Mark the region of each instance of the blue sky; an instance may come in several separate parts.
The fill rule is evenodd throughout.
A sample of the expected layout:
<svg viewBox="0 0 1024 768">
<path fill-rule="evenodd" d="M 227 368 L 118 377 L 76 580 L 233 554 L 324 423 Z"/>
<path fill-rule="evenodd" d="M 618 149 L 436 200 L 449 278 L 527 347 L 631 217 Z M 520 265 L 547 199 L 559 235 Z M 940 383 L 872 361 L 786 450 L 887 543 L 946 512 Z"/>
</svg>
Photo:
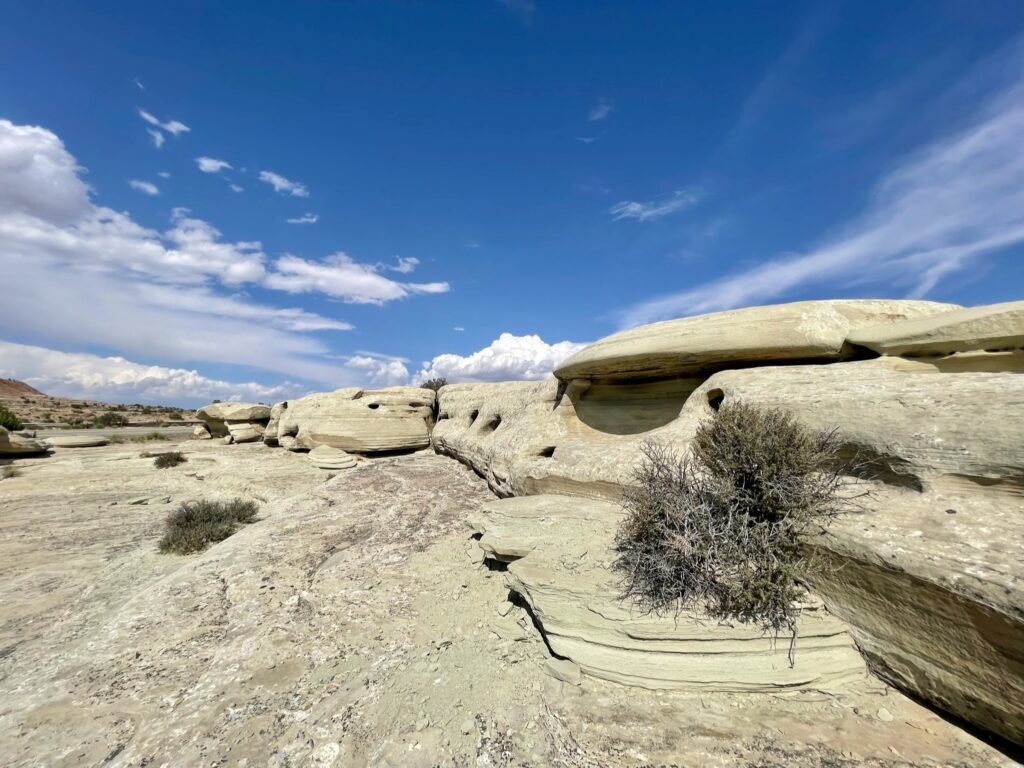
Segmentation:
<svg viewBox="0 0 1024 768">
<path fill-rule="evenodd" d="M 458 3 L 7 3 L 0 36 L 0 258 L 9 307 L 0 325 L 0 375 L 26 379 L 54 393 L 185 404 L 229 395 L 268 400 L 312 389 L 415 382 L 427 373 L 481 380 L 541 376 L 576 345 L 638 323 L 744 305 L 813 298 L 916 296 L 971 305 L 1022 298 L 1024 229 L 1024 4 L 1013 2 L 580 3 L 480 0 Z"/>
</svg>

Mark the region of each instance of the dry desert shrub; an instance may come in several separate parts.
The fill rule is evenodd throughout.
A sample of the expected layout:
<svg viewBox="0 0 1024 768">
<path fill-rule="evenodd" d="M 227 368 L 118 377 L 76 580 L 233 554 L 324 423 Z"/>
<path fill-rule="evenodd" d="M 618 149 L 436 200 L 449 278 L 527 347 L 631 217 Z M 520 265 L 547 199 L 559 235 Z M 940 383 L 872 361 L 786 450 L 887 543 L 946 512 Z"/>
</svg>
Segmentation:
<svg viewBox="0 0 1024 768">
<path fill-rule="evenodd" d="M 187 458 L 179 451 L 174 451 L 157 455 L 154 460 L 154 466 L 158 469 L 170 468 L 186 462 Z"/>
<path fill-rule="evenodd" d="M 736 402 L 725 404 L 699 428 L 688 455 L 651 441 L 643 446 L 644 459 L 624 495 L 625 518 L 617 531 L 615 568 L 623 574 L 623 590 L 646 610 L 662 613 L 687 608 L 703 612 L 712 618 L 758 624 L 765 632 L 795 631 L 799 582 L 814 566 L 804 545 L 808 537 L 823 530 L 850 502 L 845 476 L 835 460 L 838 444 L 834 432 L 810 431 L 787 413 Z"/>
<path fill-rule="evenodd" d="M 0 403 L 0 425 L 11 431 L 15 431 L 23 429 L 24 425 L 20 418 L 11 411 L 5 406 Z"/>
<path fill-rule="evenodd" d="M 158 545 L 159 551 L 165 553 L 186 554 L 201 551 L 211 544 L 227 539 L 242 526 L 255 521 L 258 507 L 255 502 L 237 499 L 226 502 L 208 501 L 207 500 L 186 502 L 168 516 L 164 535 Z"/>
</svg>

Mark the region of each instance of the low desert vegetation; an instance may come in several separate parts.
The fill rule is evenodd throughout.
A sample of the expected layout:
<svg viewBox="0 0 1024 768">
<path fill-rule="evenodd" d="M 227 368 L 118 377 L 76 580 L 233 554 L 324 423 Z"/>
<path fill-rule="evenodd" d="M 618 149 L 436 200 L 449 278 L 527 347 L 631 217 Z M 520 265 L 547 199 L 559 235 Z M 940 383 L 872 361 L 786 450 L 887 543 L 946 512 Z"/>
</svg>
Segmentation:
<svg viewBox="0 0 1024 768">
<path fill-rule="evenodd" d="M 20 418 L 11 411 L 5 406 L 0 403 L 0 425 L 9 430 L 14 431 L 23 429 L 24 425 Z"/>
<path fill-rule="evenodd" d="M 436 392 L 438 391 L 448 383 L 445 378 L 430 378 L 419 385 L 422 388 L 430 389 Z"/>
<path fill-rule="evenodd" d="M 821 532 L 852 500 L 844 490 L 847 481 L 835 458 L 839 446 L 834 432 L 811 431 L 787 413 L 735 402 L 725 404 L 698 429 L 689 452 L 683 455 L 661 444 L 650 442 L 643 447 L 644 457 L 624 495 L 625 518 L 617 531 L 615 568 L 623 574 L 624 596 L 632 597 L 646 610 L 661 613 L 690 609 L 719 620 L 758 624 L 763 631 L 795 633 L 801 582 L 816 566 L 805 545 L 811 535 Z"/>
<path fill-rule="evenodd" d="M 114 411 L 108 411 L 99 415 L 95 418 L 93 423 L 96 428 L 110 428 L 125 427 L 128 423 L 128 418 L 122 414 Z"/>
<path fill-rule="evenodd" d="M 157 546 L 161 553 L 188 554 L 201 551 L 210 545 L 228 538 L 243 525 L 255 522 L 258 507 L 255 502 L 237 498 L 227 502 L 203 500 L 184 503 L 167 517 L 164 535 Z"/>
<path fill-rule="evenodd" d="M 157 455 L 154 459 L 154 466 L 158 469 L 162 469 L 174 467 L 186 462 L 187 459 L 181 451 L 174 451 Z"/>
</svg>

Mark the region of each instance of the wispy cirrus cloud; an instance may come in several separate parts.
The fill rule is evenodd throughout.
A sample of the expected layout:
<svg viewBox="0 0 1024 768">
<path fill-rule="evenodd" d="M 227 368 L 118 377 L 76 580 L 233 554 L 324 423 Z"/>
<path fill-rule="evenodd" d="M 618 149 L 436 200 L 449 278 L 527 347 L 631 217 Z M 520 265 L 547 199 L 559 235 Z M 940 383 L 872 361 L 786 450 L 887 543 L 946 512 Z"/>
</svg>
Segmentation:
<svg viewBox="0 0 1024 768">
<path fill-rule="evenodd" d="M 258 176 L 259 180 L 272 186 L 276 192 L 302 198 L 309 197 L 309 192 L 306 186 L 302 183 L 290 180 L 274 172 L 268 171 L 261 171 Z"/>
<path fill-rule="evenodd" d="M 448 282 L 418 283 L 402 283 L 380 274 L 381 265 L 359 263 L 343 252 L 339 252 L 319 261 L 307 260 L 288 254 L 277 259 L 274 264 L 274 272 L 266 277 L 264 283 L 267 287 L 291 293 L 319 292 L 355 304 L 380 304 L 418 294 L 443 293 L 450 289 Z"/>
<path fill-rule="evenodd" d="M 215 174 L 227 169 L 229 170 L 234 168 L 226 161 L 205 156 L 197 157 L 195 161 L 199 170 L 205 173 Z"/>
<path fill-rule="evenodd" d="M 688 207 L 699 201 L 701 196 L 699 192 L 688 190 L 677 190 L 665 199 L 642 202 L 634 201 L 622 201 L 611 207 L 609 211 L 614 220 L 632 219 L 643 222 L 657 219 Z"/>
<path fill-rule="evenodd" d="M 606 120 L 615 109 L 614 101 L 606 97 L 601 97 L 590 109 L 587 116 L 587 120 L 591 122 L 598 122 Z"/>
<path fill-rule="evenodd" d="M 146 181 L 132 179 L 128 183 L 131 188 L 150 196 L 155 196 L 159 194 L 159 188 L 153 183 Z"/>
<path fill-rule="evenodd" d="M 968 127 L 931 143 L 903 160 L 878 181 L 862 214 L 842 228 L 841 234 L 802 254 L 780 256 L 740 273 L 673 294 L 640 303 L 621 312 L 621 325 L 626 327 L 662 319 L 748 305 L 776 299 L 808 286 L 827 285 L 834 295 L 838 286 L 849 289 L 883 285 L 889 293 L 895 285 L 911 297 L 924 297 L 943 279 L 963 270 L 983 256 L 1024 242 L 1024 77 L 981 108 Z"/>
<path fill-rule="evenodd" d="M 155 147 L 159 149 L 164 145 L 166 138 L 162 132 L 152 129 L 147 129 L 147 133 L 150 135 Z"/>
<path fill-rule="evenodd" d="M 150 113 L 144 110 L 140 109 L 139 114 L 142 119 L 148 123 L 174 136 L 191 131 L 190 127 L 183 123 L 177 120 L 170 120 L 166 122 L 162 122 Z"/>
<path fill-rule="evenodd" d="M 317 222 L 319 218 L 317 214 L 309 213 L 308 212 L 300 216 L 286 219 L 286 222 L 290 224 L 302 225 L 307 224 L 313 224 Z"/>
</svg>

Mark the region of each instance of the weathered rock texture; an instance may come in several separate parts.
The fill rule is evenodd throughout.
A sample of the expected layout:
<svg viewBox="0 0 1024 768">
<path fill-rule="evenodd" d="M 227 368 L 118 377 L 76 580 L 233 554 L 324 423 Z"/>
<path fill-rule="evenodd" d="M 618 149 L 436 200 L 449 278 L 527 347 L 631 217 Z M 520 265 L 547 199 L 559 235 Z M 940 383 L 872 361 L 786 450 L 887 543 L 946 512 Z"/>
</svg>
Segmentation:
<svg viewBox="0 0 1024 768">
<path fill-rule="evenodd" d="M 766 691 L 807 688 L 832 691 L 864 678 L 867 670 L 843 623 L 812 602 L 800 616 L 793 665 L 789 664 L 789 637 L 774 638 L 755 627 L 698 620 L 692 613 L 662 616 L 644 613 L 630 601 L 621 600 L 619 578 L 611 571 L 613 534 L 623 511 L 617 504 L 563 496 L 544 495 L 506 499 L 486 504 L 480 513 L 471 517 L 471 527 L 482 535 L 479 544 L 490 558 L 508 563 L 507 584 L 528 603 L 553 654 L 572 660 L 585 674 L 619 683 L 646 688 L 719 691 Z"/>
<path fill-rule="evenodd" d="M 876 672 L 935 705 L 1018 744 L 1024 744 L 1024 578 L 1024 379 L 1018 351 L 1020 304 L 966 310 L 928 303 L 811 302 L 660 323 L 613 336 L 580 352 L 557 370 L 564 382 L 449 385 L 441 390 L 434 448 L 472 466 L 500 496 L 557 493 L 613 501 L 630 478 L 644 440 L 655 439 L 685 450 L 701 421 L 731 399 L 788 410 L 811 427 L 838 430 L 846 456 L 860 463 L 853 479 L 871 494 L 814 546 L 842 568 L 819 577 L 813 586 L 832 612 L 852 625 L 854 637 Z"/>
<path fill-rule="evenodd" d="M 356 461 L 354 457 L 346 452 L 330 446 L 322 445 L 311 450 L 307 455 L 309 462 L 320 469 L 335 470 L 352 468 L 356 465 Z"/>
<path fill-rule="evenodd" d="M 264 430 L 271 414 L 270 407 L 259 404 L 228 402 L 208 405 L 198 410 L 197 415 L 204 423 L 212 436 L 219 437 L 230 436 L 235 443 L 255 442 L 263 438 Z"/>
<path fill-rule="evenodd" d="M 396 387 L 376 390 L 347 388 L 328 393 L 319 393 L 282 403 L 277 418 L 277 439 L 281 446 L 293 450 L 303 450 L 325 445 L 356 453 L 369 453 L 419 449 L 429 446 L 435 396 L 433 390 L 408 387 Z"/>
<path fill-rule="evenodd" d="M 853 354 L 845 340 L 852 329 L 925 317 L 952 309 L 958 305 L 921 301 L 854 300 L 850 301 L 811 301 L 741 309 L 644 325 L 602 339 L 576 353 L 555 370 L 556 377 L 564 381 L 580 378 L 613 380 L 693 376 L 721 369 L 788 361 L 826 361 L 842 359 Z"/>
<path fill-rule="evenodd" d="M 68 435 L 66 436 L 60 436 L 50 437 L 46 439 L 46 443 L 52 447 L 63 448 L 76 448 L 97 447 L 107 445 L 110 441 L 108 437 L 101 435 Z"/>
<path fill-rule="evenodd" d="M 47 451 L 48 447 L 45 442 L 10 433 L 6 428 L 0 426 L 0 456 L 7 455 L 22 455 L 43 453 Z"/>
</svg>

